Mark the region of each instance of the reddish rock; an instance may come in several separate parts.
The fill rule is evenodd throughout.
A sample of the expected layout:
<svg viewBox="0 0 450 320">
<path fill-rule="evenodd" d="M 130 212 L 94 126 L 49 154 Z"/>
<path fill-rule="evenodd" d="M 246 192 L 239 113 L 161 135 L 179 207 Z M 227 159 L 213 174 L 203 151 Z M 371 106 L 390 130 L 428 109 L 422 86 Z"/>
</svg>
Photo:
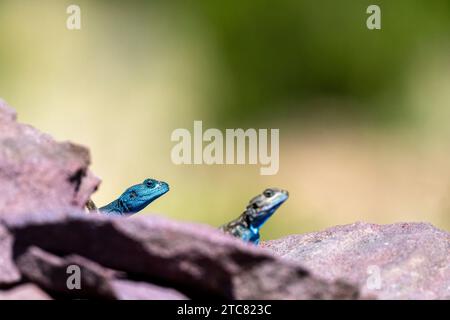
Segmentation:
<svg viewBox="0 0 450 320">
<path fill-rule="evenodd" d="M 6 228 L 0 225 L 0 287 L 9 286 L 19 281 L 21 277 L 14 263 L 13 258 L 13 253 L 12 249 L 13 243 L 13 239 L 11 235 Z"/>
<path fill-rule="evenodd" d="M 17 260 L 18 267 L 24 276 L 30 281 L 52 293 L 80 299 L 93 298 L 126 300 L 137 299 L 147 300 L 162 299 L 169 299 L 174 300 L 187 299 L 186 296 L 173 289 L 161 287 L 149 283 L 132 281 L 123 278 L 126 274 L 105 268 L 100 265 L 81 256 L 73 255 L 62 258 L 44 251 L 36 247 L 29 247 L 27 251 L 19 256 Z M 77 272 L 80 277 L 79 288 L 73 287 L 75 283 L 73 279 Z M 75 267 L 78 270 L 71 269 Z"/>
<path fill-rule="evenodd" d="M 201 292 L 205 295 L 236 299 L 308 299 L 357 298 L 358 294 L 354 287 L 341 283 L 325 281 L 311 275 L 300 265 L 278 259 L 266 251 L 223 234 L 217 230 L 203 225 L 178 222 L 154 216 L 145 216 L 126 218 L 109 218 L 96 215 L 73 212 L 65 214 L 60 212 L 59 214 L 46 214 L 32 213 L 18 217 L 6 216 L 3 221 L 15 237 L 16 243 L 15 250 L 19 252 L 32 245 L 61 254 L 78 254 L 109 268 L 120 270 L 141 278 L 159 279 L 175 288 L 182 287 L 195 292 Z"/>
<path fill-rule="evenodd" d="M 181 293 L 176 290 L 155 285 L 150 283 L 144 282 L 139 282 L 127 280 L 120 279 L 116 279 L 111 282 L 111 286 L 116 298 L 120 300 L 184 300 L 188 299 L 185 295 Z"/>
<path fill-rule="evenodd" d="M 2 99 L 0 97 L 0 118 L 2 118 L 7 121 L 14 121 L 16 118 L 16 114 L 15 110 L 8 106 L 6 102 Z"/>
<path fill-rule="evenodd" d="M 18 267 L 23 275 L 30 281 L 51 292 L 68 295 L 77 298 L 86 298 L 93 297 L 111 299 L 115 298 L 110 282 L 119 274 L 114 271 L 107 269 L 89 260 L 79 256 L 74 255 L 63 258 L 53 255 L 36 247 L 29 247 L 27 251 L 19 256 L 17 260 Z M 73 279 L 68 278 L 75 275 L 79 273 L 79 288 L 69 287 L 74 284 Z M 78 268 L 77 270 L 69 269 L 72 267 Z"/>
<path fill-rule="evenodd" d="M 50 296 L 38 287 L 32 284 L 24 284 L 8 290 L 0 291 L 0 300 L 51 300 Z"/>
<path fill-rule="evenodd" d="M 308 268 L 314 274 L 330 281 L 341 279 L 358 285 L 363 295 L 376 297 L 380 299 L 450 299 L 450 234 L 425 223 L 400 223 L 388 225 L 380 225 L 364 223 L 355 223 L 348 225 L 334 227 L 323 231 L 299 235 L 293 235 L 284 238 L 263 243 L 264 247 L 287 260 L 300 263 Z"/>
<path fill-rule="evenodd" d="M 82 208 L 100 182 L 88 169 L 90 161 L 89 151 L 83 147 L 67 142 L 57 142 L 48 135 L 44 134 L 30 126 L 15 122 L 15 112 L 0 100 L 0 214 L 15 214 L 32 211 L 51 210 L 56 210 L 70 206 Z"/>
</svg>

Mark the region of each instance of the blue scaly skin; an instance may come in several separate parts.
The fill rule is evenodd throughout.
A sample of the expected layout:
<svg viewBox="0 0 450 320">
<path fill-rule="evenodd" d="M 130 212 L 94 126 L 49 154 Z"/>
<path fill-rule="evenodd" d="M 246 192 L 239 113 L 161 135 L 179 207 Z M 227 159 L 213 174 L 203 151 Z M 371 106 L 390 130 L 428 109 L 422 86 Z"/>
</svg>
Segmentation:
<svg viewBox="0 0 450 320">
<path fill-rule="evenodd" d="M 111 216 L 128 216 L 136 213 L 147 207 L 152 202 L 160 197 L 169 191 L 169 185 L 165 182 L 152 179 L 146 179 L 143 183 L 135 185 L 129 188 L 117 199 L 105 206 L 98 209 L 101 213 Z M 96 210 L 95 204 L 90 199 L 87 206 L 90 211 Z"/>
<path fill-rule="evenodd" d="M 253 198 L 249 203 L 245 211 L 236 219 L 220 227 L 220 230 L 235 237 L 239 238 L 246 242 L 249 242 L 254 244 L 258 244 L 260 239 L 260 229 L 262 226 L 287 199 L 288 199 L 289 195 L 287 191 L 275 188 L 268 188 L 261 194 Z"/>
</svg>

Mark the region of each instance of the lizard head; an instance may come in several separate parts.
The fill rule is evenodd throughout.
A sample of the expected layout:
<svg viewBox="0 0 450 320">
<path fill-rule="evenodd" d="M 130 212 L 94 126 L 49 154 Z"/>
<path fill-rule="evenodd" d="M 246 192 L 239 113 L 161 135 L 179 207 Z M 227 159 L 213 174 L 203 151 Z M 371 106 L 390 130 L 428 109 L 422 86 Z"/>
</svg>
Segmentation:
<svg viewBox="0 0 450 320">
<path fill-rule="evenodd" d="M 246 209 L 245 214 L 248 220 L 250 225 L 254 228 L 260 228 L 284 202 L 288 199 L 289 195 L 287 191 L 281 189 L 275 188 L 268 188 L 261 194 L 253 198 L 249 203 Z"/>
<path fill-rule="evenodd" d="M 152 202 L 169 191 L 169 185 L 165 182 L 152 179 L 146 179 L 143 183 L 135 185 L 127 189 L 119 198 L 119 202 L 123 209 L 125 213 L 135 213 L 143 209 Z"/>
</svg>

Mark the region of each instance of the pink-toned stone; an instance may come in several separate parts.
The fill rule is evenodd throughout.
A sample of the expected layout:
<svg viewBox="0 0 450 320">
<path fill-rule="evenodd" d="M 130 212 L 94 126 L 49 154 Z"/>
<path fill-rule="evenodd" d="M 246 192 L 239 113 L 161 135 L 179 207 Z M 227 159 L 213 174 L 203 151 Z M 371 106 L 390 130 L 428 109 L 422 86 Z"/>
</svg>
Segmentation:
<svg viewBox="0 0 450 320">
<path fill-rule="evenodd" d="M 336 298 L 349 299 L 358 297 L 358 291 L 353 287 L 340 282 L 326 281 L 311 275 L 300 265 L 278 259 L 267 251 L 223 234 L 215 229 L 204 225 L 179 222 L 155 216 L 138 216 L 127 218 L 109 218 L 93 214 L 89 215 L 75 212 L 65 213 L 54 214 L 31 213 L 17 217 L 9 217 L 3 221 L 15 238 L 17 250 L 33 245 L 50 252 L 56 252 L 60 254 L 77 254 L 109 268 L 123 271 L 143 279 L 160 279 L 173 288 L 182 288 L 208 296 L 236 299 L 331 299 Z"/>
<path fill-rule="evenodd" d="M 166 288 L 145 282 L 133 281 L 124 278 L 127 274 L 106 268 L 90 260 L 80 256 L 74 255 L 70 255 L 62 258 L 44 251 L 36 247 L 29 247 L 27 251 L 20 255 L 17 260 L 18 267 L 26 278 L 28 280 L 51 292 L 69 297 L 81 299 L 92 298 L 108 299 L 131 300 L 139 299 L 144 300 L 168 299 L 172 300 L 187 299 L 186 296 L 171 288 Z M 80 288 L 69 288 L 67 284 L 69 277 L 75 275 L 74 270 L 67 271 L 74 267 L 78 268 L 80 279 Z"/>
<path fill-rule="evenodd" d="M 49 291 L 75 298 L 95 298 L 114 299 L 115 296 L 110 283 L 119 273 L 101 266 L 96 263 L 82 257 L 74 255 L 62 258 L 44 251 L 33 246 L 29 248 L 17 258 L 17 264 L 19 269 L 26 279 Z M 80 276 L 80 288 L 69 288 L 67 281 L 74 272 L 79 272 L 76 276 Z M 68 268 L 73 267 L 79 268 L 76 271 Z"/>
<path fill-rule="evenodd" d="M 21 277 L 14 263 L 13 258 L 13 238 L 6 228 L 0 224 L 0 287 L 9 286 L 19 281 Z"/>
<path fill-rule="evenodd" d="M 188 299 L 185 295 L 181 293 L 174 289 L 159 286 L 146 282 L 139 282 L 127 280 L 119 279 L 111 281 L 111 286 L 116 298 L 120 300 L 184 300 Z"/>
<path fill-rule="evenodd" d="M 47 135 L 30 126 L 16 122 L 15 112 L 1 100 L 0 105 L 0 216 L 4 214 L 19 214 L 24 212 L 46 210 L 56 210 L 70 206 L 82 208 L 99 184 L 99 179 L 93 176 L 88 168 L 90 161 L 89 151 L 83 147 L 67 142 L 57 142 Z"/>
<path fill-rule="evenodd" d="M 323 231 L 299 235 L 288 236 L 284 238 L 263 243 L 263 247 L 270 250 L 284 259 L 300 263 L 306 267 L 314 274 L 330 281 L 341 279 L 359 285 L 362 295 L 376 297 L 380 299 L 450 299 L 450 234 L 425 223 L 399 223 L 388 225 L 380 225 L 365 223 L 356 223 L 348 225 L 333 227 Z"/>
<path fill-rule="evenodd" d="M 15 110 L 8 106 L 6 102 L 2 99 L 0 97 L 0 118 L 3 118 L 4 120 L 15 121 L 17 115 L 16 114 Z"/>
<path fill-rule="evenodd" d="M 8 290 L 0 290 L 0 300 L 51 300 L 51 297 L 37 286 L 33 284 L 24 284 L 19 286 L 18 286 Z"/>
</svg>

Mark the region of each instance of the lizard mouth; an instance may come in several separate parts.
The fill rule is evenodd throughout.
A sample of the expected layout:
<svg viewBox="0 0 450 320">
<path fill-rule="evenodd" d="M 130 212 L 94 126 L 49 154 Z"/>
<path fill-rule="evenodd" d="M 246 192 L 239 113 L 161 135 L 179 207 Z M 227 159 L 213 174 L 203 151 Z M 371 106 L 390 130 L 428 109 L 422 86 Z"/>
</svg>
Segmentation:
<svg viewBox="0 0 450 320">
<path fill-rule="evenodd" d="M 163 194 L 167 193 L 170 189 L 169 185 L 168 184 L 168 183 L 161 181 L 158 186 L 158 191 L 159 189 L 162 193 Z"/>
<path fill-rule="evenodd" d="M 170 190 L 170 188 L 168 184 L 166 182 L 160 181 L 155 188 L 150 191 L 148 195 L 148 201 L 153 201 L 165 194 Z"/>
</svg>

